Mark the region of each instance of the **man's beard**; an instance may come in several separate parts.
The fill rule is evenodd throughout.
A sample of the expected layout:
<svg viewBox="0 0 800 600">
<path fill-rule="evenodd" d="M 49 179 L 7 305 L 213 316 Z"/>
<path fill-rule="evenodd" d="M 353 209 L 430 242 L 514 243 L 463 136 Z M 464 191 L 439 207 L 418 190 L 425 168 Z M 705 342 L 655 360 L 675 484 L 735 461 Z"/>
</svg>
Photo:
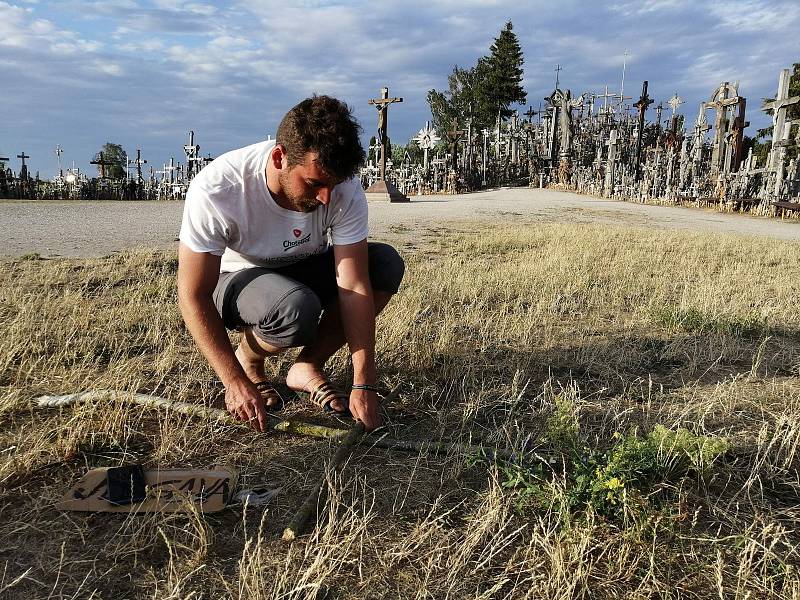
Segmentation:
<svg viewBox="0 0 800 600">
<path fill-rule="evenodd" d="M 302 198 L 298 199 L 292 199 L 292 201 L 295 205 L 300 211 L 305 213 L 309 213 L 314 211 L 323 204 L 316 199 Z"/>
<path fill-rule="evenodd" d="M 288 174 L 279 173 L 279 182 L 286 197 L 295 208 L 301 212 L 308 213 L 312 212 L 323 204 L 315 198 L 310 198 L 304 197 L 302 193 L 297 192 L 292 186 L 289 179 Z"/>
</svg>

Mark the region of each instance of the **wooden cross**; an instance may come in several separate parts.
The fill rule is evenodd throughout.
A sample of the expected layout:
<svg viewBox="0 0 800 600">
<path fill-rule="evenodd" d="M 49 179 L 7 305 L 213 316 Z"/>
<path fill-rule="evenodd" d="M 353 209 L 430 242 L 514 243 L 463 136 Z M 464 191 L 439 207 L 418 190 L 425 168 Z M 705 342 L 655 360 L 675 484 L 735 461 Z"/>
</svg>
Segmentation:
<svg viewBox="0 0 800 600">
<path fill-rule="evenodd" d="M 642 93 L 638 101 L 633 105 L 638 109 L 639 113 L 635 159 L 635 181 L 639 181 L 641 173 L 640 170 L 642 135 L 643 135 L 645 111 L 655 101 L 649 97 L 647 92 L 648 88 L 648 81 L 643 81 Z"/>
<path fill-rule="evenodd" d="M 169 166 L 165 165 L 164 169 L 167 173 L 168 171 L 169 181 L 170 184 L 174 183 L 174 173 L 177 168 L 174 163 L 174 157 L 171 156 Z"/>
<path fill-rule="evenodd" d="M 374 153 L 375 161 L 376 165 L 379 163 L 382 146 L 376 138 L 374 145 L 373 143 L 369 147 L 370 154 Z"/>
<path fill-rule="evenodd" d="M 23 151 L 16 157 L 21 159 L 22 163 L 19 176 L 23 180 L 28 178 L 28 170 L 26 165 L 25 160 L 31 156 L 27 155 Z"/>
<path fill-rule="evenodd" d="M 59 176 L 63 176 L 63 171 L 61 167 L 61 163 L 60 160 L 61 156 L 63 153 L 63 149 L 60 145 L 58 143 L 54 151 L 57 157 L 58 166 L 59 172 Z"/>
<path fill-rule="evenodd" d="M 387 155 L 387 147 L 388 139 L 387 135 L 388 121 L 388 105 L 397 102 L 404 102 L 402 97 L 389 98 L 389 92 L 388 87 L 383 87 L 381 91 L 381 98 L 373 99 L 368 100 L 368 104 L 376 106 L 378 113 L 378 133 L 377 140 L 381 145 L 380 180 L 384 182 L 385 178 Z"/>
<path fill-rule="evenodd" d="M 200 146 L 194 143 L 194 134 L 193 130 L 189 130 L 189 143 L 183 147 L 186 155 L 187 163 L 187 177 L 190 181 L 196 173 L 200 170 L 197 163 L 202 160 L 199 156 Z"/>
<path fill-rule="evenodd" d="M 458 128 L 458 120 L 454 118 L 452 122 L 452 129 L 446 132 L 450 141 L 456 141 L 460 140 L 464 133 L 464 131 Z"/>
<path fill-rule="evenodd" d="M 787 108 L 800 103 L 800 96 L 789 97 L 789 86 L 791 75 L 789 69 L 783 69 L 779 78 L 778 93 L 775 99 L 770 101 L 765 101 L 762 106 L 762 110 L 773 110 L 773 133 L 772 148 L 776 149 L 789 145 L 784 136 L 788 137 L 788 132 L 785 133 L 787 120 L 786 117 Z"/>
<path fill-rule="evenodd" d="M 136 165 L 137 173 L 137 182 L 141 183 L 143 181 L 141 165 L 147 163 L 147 160 L 141 159 L 141 153 L 140 149 L 137 149 L 137 157 L 132 163 Z"/>
<path fill-rule="evenodd" d="M 459 129 L 457 119 L 454 118 L 452 122 L 452 126 L 451 130 L 445 132 L 450 142 L 452 166 L 453 170 L 456 170 L 457 158 L 457 151 L 458 143 L 462 138 L 465 132 L 463 130 Z"/>
<path fill-rule="evenodd" d="M 605 143 L 608 147 L 608 151 L 604 187 L 604 195 L 607 197 L 611 196 L 613 188 L 614 173 L 618 140 L 618 133 L 616 129 L 612 129 L 610 133 L 609 138 Z"/>
<path fill-rule="evenodd" d="M 767 169 L 777 172 L 774 192 L 777 200 L 780 192 L 783 176 L 783 163 L 786 151 L 786 146 L 789 145 L 788 139 L 791 122 L 787 120 L 786 115 L 787 108 L 800 103 L 800 96 L 789 97 L 789 87 L 791 75 L 789 69 L 783 69 L 779 77 L 778 92 L 776 97 L 773 101 L 763 102 L 762 110 L 773 110 L 773 134 L 772 145 L 768 160 Z"/>
<path fill-rule="evenodd" d="M 528 117 L 528 122 L 532 124 L 532 119 L 535 115 L 539 114 L 538 111 L 533 110 L 532 106 L 529 106 L 529 110 L 522 114 L 527 117 Z"/>
<path fill-rule="evenodd" d="M 110 166 L 114 163 L 105 160 L 103 152 L 101 151 L 94 160 L 90 161 L 90 164 L 98 165 L 99 169 L 100 179 L 106 179 L 105 168 L 106 166 Z"/>
<path fill-rule="evenodd" d="M 556 84 L 555 86 L 557 90 L 559 86 L 559 72 L 564 69 L 559 65 L 561 64 L 557 64 L 555 69 L 554 70 L 556 73 Z"/>
<path fill-rule="evenodd" d="M 609 93 L 608 86 L 609 85 L 605 85 L 605 89 L 604 93 L 593 94 L 597 98 L 601 97 L 604 99 L 602 113 L 604 116 L 605 114 L 607 119 L 609 112 L 608 107 L 608 101 L 610 97 L 612 99 L 617 97 L 616 93 L 610 92 Z"/>
</svg>

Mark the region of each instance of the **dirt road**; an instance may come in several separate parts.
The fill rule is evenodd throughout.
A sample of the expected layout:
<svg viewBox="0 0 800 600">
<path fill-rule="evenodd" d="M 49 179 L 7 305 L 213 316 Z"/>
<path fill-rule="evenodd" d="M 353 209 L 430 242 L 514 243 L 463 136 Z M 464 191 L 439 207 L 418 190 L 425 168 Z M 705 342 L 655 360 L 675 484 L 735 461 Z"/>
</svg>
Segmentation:
<svg viewBox="0 0 800 600">
<path fill-rule="evenodd" d="M 377 239 L 413 238 L 417 233 L 465 222 L 598 222 L 627 224 L 664 229 L 677 229 L 748 235 L 787 240 L 800 240 L 800 222 L 720 213 L 710 210 L 645 205 L 601 199 L 558 191 L 519 188 L 495 190 L 464 195 L 413 197 L 409 204 L 370 203 L 371 236 Z M 179 231 L 183 202 L 74 202 L 0 201 L 0 256 L 11 257 L 34 253 L 44 256 L 100 256 L 136 246 L 163 247 L 173 245 Z"/>
</svg>

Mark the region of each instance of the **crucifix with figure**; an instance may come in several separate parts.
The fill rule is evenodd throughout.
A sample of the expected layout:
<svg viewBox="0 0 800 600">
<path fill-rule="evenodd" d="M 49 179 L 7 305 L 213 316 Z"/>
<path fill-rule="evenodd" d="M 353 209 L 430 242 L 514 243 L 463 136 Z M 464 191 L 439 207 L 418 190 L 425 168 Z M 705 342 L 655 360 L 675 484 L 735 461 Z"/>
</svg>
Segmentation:
<svg viewBox="0 0 800 600">
<path fill-rule="evenodd" d="M 388 128 L 388 104 L 403 102 L 403 97 L 390 98 L 388 87 L 382 87 L 381 98 L 369 99 L 368 103 L 375 106 L 378 111 L 378 119 L 377 142 L 381 147 L 380 174 L 378 180 L 365 191 L 368 200 L 381 200 L 393 202 L 409 201 L 407 197 L 394 187 L 390 182 L 386 181 L 386 168 L 389 139 L 387 134 Z"/>
<path fill-rule="evenodd" d="M 645 118 L 646 109 L 655 101 L 648 96 L 648 81 L 643 81 L 642 93 L 638 101 L 634 106 L 638 109 L 638 124 L 635 151 L 635 181 L 639 181 L 641 176 L 641 154 L 642 140 Z"/>
<path fill-rule="evenodd" d="M 404 101 L 402 97 L 389 98 L 389 91 L 387 87 L 382 88 L 380 98 L 367 100 L 370 105 L 375 105 L 378 111 L 378 134 L 377 141 L 381 147 L 380 176 L 380 180 L 385 180 L 385 176 L 387 155 L 387 146 L 389 142 L 387 134 L 388 122 L 388 104 Z"/>
<path fill-rule="evenodd" d="M 21 159 L 21 168 L 19 174 L 19 179 L 23 180 L 27 180 L 29 175 L 27 166 L 25 162 L 26 159 L 30 158 L 30 156 L 26 155 L 24 151 L 16 157 Z"/>
</svg>

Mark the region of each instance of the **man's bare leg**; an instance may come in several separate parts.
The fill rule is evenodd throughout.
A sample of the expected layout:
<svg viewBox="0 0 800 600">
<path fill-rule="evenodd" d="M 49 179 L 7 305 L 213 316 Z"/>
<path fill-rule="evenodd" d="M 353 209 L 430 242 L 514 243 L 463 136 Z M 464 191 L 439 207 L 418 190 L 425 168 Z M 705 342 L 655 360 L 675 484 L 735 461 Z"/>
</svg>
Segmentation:
<svg viewBox="0 0 800 600">
<path fill-rule="evenodd" d="M 266 380 L 265 365 L 265 357 L 279 354 L 285 350 L 284 348 L 277 348 L 260 339 L 254 334 L 250 328 L 246 328 L 243 332 L 241 340 L 235 352 L 235 354 L 247 377 L 254 383 L 259 383 Z M 266 399 L 266 406 L 271 407 L 279 404 L 279 398 L 271 396 Z"/>
<path fill-rule="evenodd" d="M 324 364 L 346 343 L 338 301 L 334 301 L 324 312 L 319 324 L 315 342 L 303 348 L 287 374 L 286 383 L 289 388 L 298 391 L 309 391 L 327 379 L 324 370 Z M 382 311 L 393 296 L 387 292 L 373 290 L 376 317 Z M 334 400 L 330 407 L 335 411 L 342 411 L 345 407 L 340 403 Z"/>
</svg>

